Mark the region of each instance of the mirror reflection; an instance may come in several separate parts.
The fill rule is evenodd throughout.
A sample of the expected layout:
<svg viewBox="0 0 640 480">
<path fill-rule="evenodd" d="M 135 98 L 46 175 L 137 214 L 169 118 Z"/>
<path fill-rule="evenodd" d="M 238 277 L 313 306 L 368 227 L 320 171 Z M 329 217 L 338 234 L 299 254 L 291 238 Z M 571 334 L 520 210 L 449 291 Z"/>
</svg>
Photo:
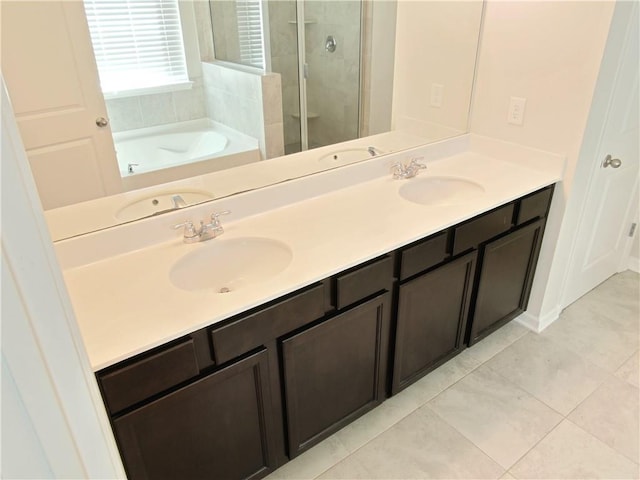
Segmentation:
<svg viewBox="0 0 640 480">
<path fill-rule="evenodd" d="M 112 0 L 85 0 L 85 8 L 102 88 L 111 124 L 120 175 L 130 184 L 145 186 L 156 182 L 147 173 L 166 168 L 164 180 L 183 178 L 178 166 L 198 162 L 207 162 L 210 172 L 355 139 L 368 133 L 365 109 L 370 112 L 370 99 L 362 96 L 365 40 L 363 36 L 365 20 L 371 23 L 372 15 L 363 16 L 374 5 L 359 0 L 313 1 L 211 0 L 207 3 L 172 0 L 144 3 L 143 9 L 126 2 L 117 9 Z M 395 21 L 391 18 L 379 22 L 385 27 L 387 40 L 393 48 Z M 389 54 L 381 74 L 388 75 L 393 71 L 393 57 Z M 388 82 L 386 91 L 377 93 L 390 104 L 392 83 Z M 381 131 L 389 130 L 389 115 Z"/>
<path fill-rule="evenodd" d="M 119 207 L 103 221 L 73 228 L 77 234 L 253 188 L 465 133 L 467 124 L 483 1 L 283 0 L 85 0 L 81 2 L 2 2 L 2 67 L 44 208 L 59 211 L 82 202 L 86 217 L 90 200 L 102 211 L 108 198 Z M 265 175 L 267 164 L 282 170 L 294 164 L 269 160 L 311 150 L 306 156 L 298 156 L 291 171 Z M 80 109 L 96 130 L 70 133 Z M 388 147 L 374 135 L 389 131 L 403 133 L 406 145 L 396 139 Z M 204 175 L 225 170 L 231 173 L 216 177 L 214 188 L 202 189 Z M 56 128 L 42 129 L 42 119 L 56 110 Z M 251 173 L 251 181 L 237 182 L 233 172 Z M 176 183 L 189 178 L 198 179 L 188 190 Z M 360 144 L 352 144 L 357 138 L 372 138 Z M 100 89 L 90 80 L 99 76 Z"/>
</svg>

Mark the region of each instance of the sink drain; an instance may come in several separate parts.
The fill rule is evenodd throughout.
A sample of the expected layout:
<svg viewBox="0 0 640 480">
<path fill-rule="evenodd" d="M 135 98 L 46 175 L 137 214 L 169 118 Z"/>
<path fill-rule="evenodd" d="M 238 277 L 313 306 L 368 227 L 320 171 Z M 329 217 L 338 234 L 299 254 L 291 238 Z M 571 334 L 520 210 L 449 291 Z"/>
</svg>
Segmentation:
<svg viewBox="0 0 640 480">
<path fill-rule="evenodd" d="M 218 293 L 227 293 L 231 292 L 231 289 L 227 287 L 223 287 L 219 289 Z"/>
</svg>

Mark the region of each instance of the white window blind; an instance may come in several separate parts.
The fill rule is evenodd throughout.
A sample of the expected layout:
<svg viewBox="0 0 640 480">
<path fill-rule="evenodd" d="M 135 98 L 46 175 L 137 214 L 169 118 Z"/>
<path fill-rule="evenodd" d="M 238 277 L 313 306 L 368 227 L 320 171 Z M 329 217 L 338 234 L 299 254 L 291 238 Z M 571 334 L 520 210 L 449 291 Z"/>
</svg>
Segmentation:
<svg viewBox="0 0 640 480">
<path fill-rule="evenodd" d="M 164 86 L 188 82 L 188 77 L 179 11 L 178 0 L 84 0 L 85 9 L 98 68 L 103 92 L 108 93 Z"/>
<path fill-rule="evenodd" d="M 262 23 L 262 19 L 261 0 L 236 0 L 236 12 L 241 63 L 260 68 L 264 68 L 263 34 Z"/>
</svg>

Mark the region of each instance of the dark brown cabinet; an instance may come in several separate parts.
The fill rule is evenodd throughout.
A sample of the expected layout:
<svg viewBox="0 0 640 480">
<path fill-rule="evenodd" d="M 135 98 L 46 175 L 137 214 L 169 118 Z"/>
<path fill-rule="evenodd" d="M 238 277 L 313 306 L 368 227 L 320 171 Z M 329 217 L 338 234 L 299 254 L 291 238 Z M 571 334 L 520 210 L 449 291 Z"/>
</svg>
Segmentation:
<svg viewBox="0 0 640 480">
<path fill-rule="evenodd" d="M 403 284 L 399 287 L 398 310 L 396 328 L 392 393 L 397 393 L 421 377 L 465 348 L 464 341 L 475 268 L 476 253 L 472 252 L 435 269 Z"/>
<path fill-rule="evenodd" d="M 482 246 L 482 258 L 478 278 L 477 292 L 469 336 L 467 344 L 471 345 L 517 316 L 525 310 L 529 296 L 541 243 L 544 220 L 538 220 Z"/>
<path fill-rule="evenodd" d="M 553 189 L 548 187 L 490 211 L 227 320 L 199 330 L 96 373 L 129 479 L 221 479 L 228 480 L 261 478 L 381 403 L 389 393 L 395 394 L 522 312 L 527 304 Z"/>
<path fill-rule="evenodd" d="M 266 350 L 262 350 L 113 420 L 113 424 L 130 480 L 147 479 L 249 479 L 262 477 L 274 468 L 272 444 L 272 420 L 269 414 L 271 408 Z"/>
<path fill-rule="evenodd" d="M 282 361 L 290 458 L 294 457 L 382 402 L 385 396 L 389 327 L 390 293 L 385 293 L 334 317 L 283 340 L 282 345 Z"/>
</svg>

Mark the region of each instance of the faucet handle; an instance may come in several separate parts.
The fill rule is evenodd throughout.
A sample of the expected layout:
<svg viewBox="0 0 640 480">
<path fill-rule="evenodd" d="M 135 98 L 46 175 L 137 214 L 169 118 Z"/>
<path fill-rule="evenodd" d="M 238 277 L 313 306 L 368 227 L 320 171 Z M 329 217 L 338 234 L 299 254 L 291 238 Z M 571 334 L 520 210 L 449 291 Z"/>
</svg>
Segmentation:
<svg viewBox="0 0 640 480">
<path fill-rule="evenodd" d="M 404 177 L 405 173 L 405 166 L 399 161 L 397 161 L 391 165 L 391 173 L 393 174 L 393 178 L 395 179 L 399 179 Z"/>
<path fill-rule="evenodd" d="M 226 215 L 231 213 L 231 211 L 229 210 L 225 210 L 220 212 L 215 212 L 211 214 L 211 224 L 214 226 L 220 226 L 220 222 L 219 217 L 222 215 Z"/>
<path fill-rule="evenodd" d="M 427 167 L 424 163 L 418 163 L 424 159 L 424 157 L 420 156 L 422 157 L 415 157 L 411 159 L 409 167 L 412 167 L 420 169 L 426 169 Z"/>
<path fill-rule="evenodd" d="M 198 237 L 198 232 L 192 220 L 187 220 L 184 222 L 173 226 L 174 229 L 184 228 L 183 235 L 185 239 L 192 239 Z"/>
</svg>

